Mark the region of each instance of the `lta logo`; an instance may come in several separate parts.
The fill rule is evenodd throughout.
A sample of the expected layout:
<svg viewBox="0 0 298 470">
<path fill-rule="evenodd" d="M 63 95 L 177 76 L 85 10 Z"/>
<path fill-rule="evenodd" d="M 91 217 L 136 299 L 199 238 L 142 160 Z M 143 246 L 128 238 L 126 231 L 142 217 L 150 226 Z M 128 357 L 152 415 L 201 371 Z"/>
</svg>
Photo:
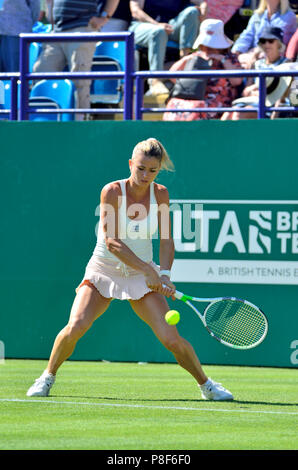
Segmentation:
<svg viewBox="0 0 298 470">
<path fill-rule="evenodd" d="M 272 211 L 254 211 L 249 211 L 249 217 L 250 221 L 249 230 L 249 253 L 271 253 L 271 230 L 272 226 L 271 222 L 272 216 Z"/>
<path fill-rule="evenodd" d="M 267 200 L 177 200 L 171 200 L 171 207 L 173 214 L 173 231 L 176 253 L 173 268 L 173 282 L 206 282 L 272 284 L 293 284 L 298 285 L 298 201 Z M 201 205 L 200 210 L 196 209 Z"/>
</svg>

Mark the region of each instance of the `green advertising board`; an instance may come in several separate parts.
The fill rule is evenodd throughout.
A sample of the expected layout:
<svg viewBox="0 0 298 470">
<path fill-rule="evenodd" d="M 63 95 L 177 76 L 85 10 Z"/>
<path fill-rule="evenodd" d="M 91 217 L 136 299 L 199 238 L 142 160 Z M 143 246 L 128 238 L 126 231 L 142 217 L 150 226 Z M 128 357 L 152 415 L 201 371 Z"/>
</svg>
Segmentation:
<svg viewBox="0 0 298 470">
<path fill-rule="evenodd" d="M 193 280 L 199 283 L 275 285 L 298 285 L 298 200 L 220 200 L 214 200 L 176 199 L 171 201 L 171 207 L 173 214 L 173 229 L 175 240 L 176 255 L 172 279 L 176 282 L 189 282 Z"/>
<path fill-rule="evenodd" d="M 282 119 L 277 121 L 226 122 L 212 121 L 181 123 L 145 122 L 28 123 L 1 123 L 0 183 L 2 206 L 0 233 L 2 251 L 0 267 L 0 356 L 22 358 L 48 358 L 56 334 L 66 324 L 77 287 L 96 243 L 96 227 L 98 223 L 100 190 L 108 181 L 129 177 L 128 160 L 137 141 L 153 136 L 161 140 L 175 163 L 176 172 L 159 174 L 158 181 L 169 188 L 175 247 L 173 279 L 178 289 L 188 294 L 204 297 L 233 296 L 249 300 L 263 309 L 269 320 L 269 333 L 261 345 L 249 351 L 237 351 L 223 346 L 210 337 L 192 311 L 181 302 L 169 300 L 170 307 L 180 310 L 179 332 L 193 344 L 203 364 L 233 364 L 257 366 L 298 367 L 298 311 L 297 307 L 298 259 L 297 120 Z M 88 360 L 174 362 L 173 356 L 165 350 L 146 325 L 134 314 L 127 302 L 113 301 L 108 311 L 99 318 L 78 344 L 71 359 Z M 154 240 L 155 261 L 158 262 L 158 240 Z"/>
</svg>

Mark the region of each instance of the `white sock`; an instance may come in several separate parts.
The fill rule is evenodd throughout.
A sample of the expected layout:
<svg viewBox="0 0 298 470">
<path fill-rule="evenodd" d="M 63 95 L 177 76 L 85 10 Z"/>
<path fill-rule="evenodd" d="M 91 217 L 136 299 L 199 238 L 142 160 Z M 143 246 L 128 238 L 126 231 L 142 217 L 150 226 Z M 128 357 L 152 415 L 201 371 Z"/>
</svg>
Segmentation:
<svg viewBox="0 0 298 470">
<path fill-rule="evenodd" d="M 200 385 L 200 388 L 204 388 L 203 389 L 211 384 L 211 382 L 209 378 L 208 378 L 206 382 L 204 384 Z"/>
<path fill-rule="evenodd" d="M 47 372 L 49 371 L 45 370 L 41 376 L 41 377 L 46 378 L 54 378 L 56 377 L 52 374 Z"/>
</svg>

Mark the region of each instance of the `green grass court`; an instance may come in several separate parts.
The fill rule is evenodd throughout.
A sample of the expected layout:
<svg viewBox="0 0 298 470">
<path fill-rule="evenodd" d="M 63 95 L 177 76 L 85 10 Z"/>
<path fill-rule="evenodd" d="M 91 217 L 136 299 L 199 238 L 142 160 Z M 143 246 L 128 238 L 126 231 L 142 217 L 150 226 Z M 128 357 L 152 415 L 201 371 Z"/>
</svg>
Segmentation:
<svg viewBox="0 0 298 470">
<path fill-rule="evenodd" d="M 0 367 L 0 450 L 44 449 L 59 450 L 84 449 L 111 450 L 293 450 L 298 448 L 297 429 L 298 410 L 297 371 L 292 369 L 216 366 L 204 366 L 208 375 L 231 390 L 235 397 L 235 402 L 207 402 L 202 399 L 193 379 L 176 364 L 148 364 L 68 361 L 62 366 L 49 398 L 26 398 L 27 389 L 45 368 L 46 361 L 28 360 L 6 360 Z"/>
</svg>

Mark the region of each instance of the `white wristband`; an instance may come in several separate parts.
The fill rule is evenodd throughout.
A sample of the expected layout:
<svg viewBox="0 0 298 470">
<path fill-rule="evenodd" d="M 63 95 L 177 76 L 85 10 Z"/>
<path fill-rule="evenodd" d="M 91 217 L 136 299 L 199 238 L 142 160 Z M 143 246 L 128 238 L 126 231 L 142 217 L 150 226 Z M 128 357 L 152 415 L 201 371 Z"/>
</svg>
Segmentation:
<svg viewBox="0 0 298 470">
<path fill-rule="evenodd" d="M 160 272 L 160 276 L 163 276 L 164 275 L 169 277 L 170 279 L 171 275 L 171 271 L 169 270 L 161 270 Z"/>
</svg>

